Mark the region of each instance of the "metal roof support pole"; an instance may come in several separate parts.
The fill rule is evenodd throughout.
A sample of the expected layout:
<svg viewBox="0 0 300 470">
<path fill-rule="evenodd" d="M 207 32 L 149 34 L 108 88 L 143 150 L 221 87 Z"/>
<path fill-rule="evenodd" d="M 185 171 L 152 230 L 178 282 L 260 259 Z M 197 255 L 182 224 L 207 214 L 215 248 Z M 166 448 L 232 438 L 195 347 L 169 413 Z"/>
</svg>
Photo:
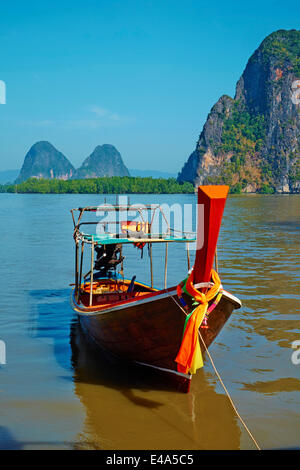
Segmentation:
<svg viewBox="0 0 300 470">
<path fill-rule="evenodd" d="M 151 288 L 153 288 L 153 270 L 152 253 L 152 243 L 149 243 L 149 247 L 150 261 L 150 266 L 151 282 Z"/>
<path fill-rule="evenodd" d="M 164 283 L 164 287 L 166 290 L 167 286 L 167 270 L 168 254 L 168 242 L 166 242 L 165 255 L 165 268 Z"/>
<path fill-rule="evenodd" d="M 78 299 L 78 263 L 78 258 L 79 244 L 77 240 L 75 242 L 75 297 L 77 301 Z"/>
<path fill-rule="evenodd" d="M 186 244 L 187 252 L 187 261 L 188 271 L 190 271 L 190 260 L 189 247 L 189 243 Z"/>
<path fill-rule="evenodd" d="M 84 241 L 82 241 L 81 244 L 81 254 L 80 263 L 79 280 L 79 289 L 80 289 L 82 281 L 83 262 L 84 246 Z"/>
</svg>

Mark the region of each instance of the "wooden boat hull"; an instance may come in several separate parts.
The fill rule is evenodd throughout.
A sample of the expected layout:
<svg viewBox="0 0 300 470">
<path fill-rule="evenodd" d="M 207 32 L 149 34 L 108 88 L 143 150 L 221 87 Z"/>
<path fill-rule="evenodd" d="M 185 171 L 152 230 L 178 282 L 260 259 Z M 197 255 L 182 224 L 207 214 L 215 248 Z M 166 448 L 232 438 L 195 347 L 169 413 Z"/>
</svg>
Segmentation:
<svg viewBox="0 0 300 470">
<path fill-rule="evenodd" d="M 161 373 L 167 374 L 175 380 L 181 390 L 188 391 L 191 375 L 177 372 L 176 358 L 181 346 L 187 313 L 193 310 L 192 300 L 199 297 L 199 292 L 205 294 L 210 303 L 203 323 L 200 327 L 202 354 L 210 346 L 232 313 L 233 309 L 241 306 L 238 299 L 223 291 L 221 299 L 218 295 L 221 285 L 213 266 L 221 222 L 229 186 L 198 186 L 198 220 L 196 253 L 194 267 L 188 279 L 198 291 L 186 289 L 178 299 L 176 286 L 158 291 L 135 281 L 135 275 L 132 280 L 108 279 L 111 266 L 115 267 L 124 260 L 116 256 L 122 252 L 118 245 L 124 243 L 133 243 L 137 246 L 148 243 L 150 260 L 151 286 L 153 285 L 152 243 L 166 243 L 165 270 L 165 287 L 167 270 L 167 244 L 176 241 L 187 243 L 191 240 L 185 235 L 178 239 L 172 235 L 172 231 L 165 216 L 161 210 L 168 227 L 168 234 L 155 234 L 151 232 L 154 211 L 146 234 L 133 238 L 127 234 L 124 238 L 118 237 L 116 233 L 103 234 L 103 236 L 81 233 L 81 219 L 84 212 L 95 212 L 97 207 L 78 208 L 79 214 L 76 224 L 73 213 L 75 248 L 75 289 L 73 295 L 73 307 L 79 314 L 81 326 L 88 339 L 102 349 L 125 361 L 136 363 L 154 368 Z M 85 282 L 81 283 L 84 244 L 91 244 L 91 270 L 84 278 Z M 192 337 L 188 346 L 194 355 L 195 335 L 188 330 L 189 335 L 185 335 L 184 339 Z M 112 210 L 128 211 L 130 207 L 117 205 Z M 94 283 L 94 269 L 99 270 L 99 279 Z M 188 357 L 187 366 L 180 370 L 188 370 L 192 364 Z M 99 256 L 94 265 L 94 249 Z M 81 260 L 79 264 L 79 246 L 81 242 Z M 132 227 L 133 221 L 125 223 Z"/>
<path fill-rule="evenodd" d="M 82 328 L 89 340 L 104 351 L 114 355 L 124 361 L 132 362 L 155 368 L 159 373 L 168 375 L 178 389 L 186 392 L 189 390 L 191 375 L 178 373 L 175 359 L 180 348 L 186 315 L 179 303 L 175 287 L 165 290 L 156 292 L 138 300 L 132 299 L 109 308 L 97 310 L 96 306 L 92 310 L 80 305 L 72 298 L 73 306 L 78 313 Z M 207 348 L 212 343 L 230 316 L 234 308 L 240 308 L 239 300 L 225 292 L 219 303 L 208 317 L 207 329 L 200 328 L 201 335 Z M 206 348 L 201 344 L 203 354 Z M 187 302 L 191 301 L 186 297 Z"/>
</svg>

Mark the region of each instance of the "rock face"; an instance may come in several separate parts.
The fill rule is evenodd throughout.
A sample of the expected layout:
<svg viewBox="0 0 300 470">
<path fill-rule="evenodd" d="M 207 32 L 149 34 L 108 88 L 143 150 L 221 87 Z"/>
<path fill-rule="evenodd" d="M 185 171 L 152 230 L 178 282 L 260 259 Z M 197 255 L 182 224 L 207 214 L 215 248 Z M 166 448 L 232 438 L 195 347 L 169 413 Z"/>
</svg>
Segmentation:
<svg viewBox="0 0 300 470">
<path fill-rule="evenodd" d="M 73 178 L 77 179 L 88 178 L 106 177 L 115 176 L 130 176 L 129 172 L 123 162 L 121 155 L 113 145 L 105 144 L 101 146 L 97 146 L 90 156 L 85 159 L 82 165 L 74 174 Z"/>
<path fill-rule="evenodd" d="M 238 82 L 234 99 L 224 95 L 212 108 L 200 136 L 195 150 L 190 156 L 178 176 L 180 182 L 189 181 L 195 184 L 229 184 L 234 192 L 300 192 L 300 31 L 293 30 L 289 31 L 280 30 L 273 33 L 264 40 L 248 61 L 246 68 Z"/>
<path fill-rule="evenodd" d="M 50 179 L 54 178 L 67 180 L 71 178 L 76 179 L 104 177 L 107 176 L 130 176 L 129 172 L 124 164 L 121 156 L 114 146 L 106 144 L 101 146 L 97 146 L 90 156 L 85 159 L 81 167 L 76 170 L 66 157 L 48 142 L 42 141 L 34 144 L 26 155 L 22 168 L 16 182 L 17 184 L 30 178 L 41 178 Z"/>
<path fill-rule="evenodd" d="M 44 178 L 49 179 L 56 178 L 65 180 L 71 178 L 75 170 L 75 169 L 66 157 L 53 146 L 53 145 L 46 141 L 41 141 L 34 144 L 26 155 L 24 162 L 19 175 L 15 183 L 19 183 L 33 177 L 34 178 Z"/>
</svg>

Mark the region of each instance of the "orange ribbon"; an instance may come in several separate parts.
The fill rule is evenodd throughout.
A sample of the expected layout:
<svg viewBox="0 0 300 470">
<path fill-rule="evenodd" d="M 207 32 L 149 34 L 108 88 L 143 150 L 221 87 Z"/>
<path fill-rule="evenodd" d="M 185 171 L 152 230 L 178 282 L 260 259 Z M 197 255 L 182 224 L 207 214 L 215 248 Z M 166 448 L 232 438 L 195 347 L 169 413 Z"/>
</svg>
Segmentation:
<svg viewBox="0 0 300 470">
<path fill-rule="evenodd" d="M 185 328 L 183 337 L 179 352 L 175 360 L 178 363 L 177 368 L 179 372 L 188 373 L 195 373 L 198 368 L 202 367 L 203 363 L 199 343 L 198 331 L 206 313 L 209 301 L 215 297 L 220 289 L 221 285 L 220 279 L 216 271 L 212 269 L 212 282 L 215 284 L 210 288 L 206 294 L 201 292 L 196 289 L 193 283 L 194 277 L 194 271 L 192 271 L 187 280 L 185 287 L 187 291 L 199 304 L 192 313 Z"/>
</svg>

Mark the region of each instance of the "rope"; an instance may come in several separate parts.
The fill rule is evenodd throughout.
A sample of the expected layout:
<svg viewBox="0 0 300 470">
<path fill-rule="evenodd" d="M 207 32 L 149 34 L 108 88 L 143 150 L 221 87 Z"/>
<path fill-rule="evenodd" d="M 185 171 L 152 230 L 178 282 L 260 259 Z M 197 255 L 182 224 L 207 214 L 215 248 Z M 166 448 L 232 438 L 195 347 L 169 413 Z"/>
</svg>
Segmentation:
<svg viewBox="0 0 300 470">
<path fill-rule="evenodd" d="M 245 422 L 239 413 L 226 387 L 215 365 L 211 355 L 209 352 L 200 332 L 198 330 L 198 334 L 201 341 L 209 358 L 216 375 L 222 386 L 230 402 L 233 409 L 241 423 L 253 442 L 258 450 L 262 450 L 261 449 L 253 435 L 247 426 Z M 187 317 L 187 313 L 185 311 L 172 295 L 171 297 L 176 304 L 184 313 Z"/>
</svg>

